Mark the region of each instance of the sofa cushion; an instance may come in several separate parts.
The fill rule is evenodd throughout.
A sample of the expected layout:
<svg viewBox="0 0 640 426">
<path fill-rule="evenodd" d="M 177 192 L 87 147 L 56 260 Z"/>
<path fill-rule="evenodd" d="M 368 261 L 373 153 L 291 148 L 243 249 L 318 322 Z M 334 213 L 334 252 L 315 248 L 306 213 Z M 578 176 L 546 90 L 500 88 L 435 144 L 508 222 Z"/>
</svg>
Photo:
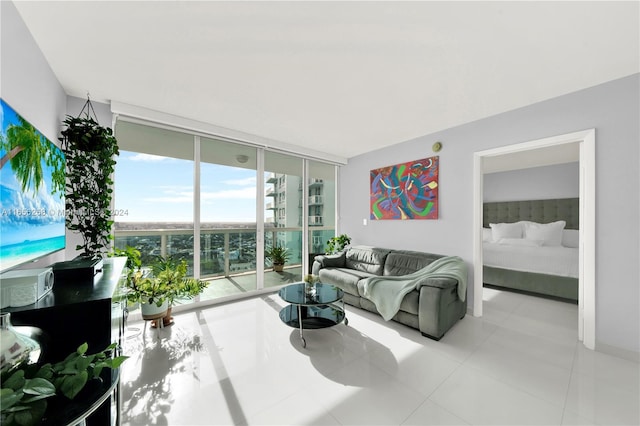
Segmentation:
<svg viewBox="0 0 640 426">
<path fill-rule="evenodd" d="M 386 257 L 391 250 L 367 246 L 354 246 L 347 249 L 346 254 L 346 267 L 358 271 L 366 272 L 375 275 L 382 275 Z"/>
<path fill-rule="evenodd" d="M 342 268 L 324 268 L 319 270 L 319 278 L 320 282 L 332 284 L 340 288 L 345 292 L 355 296 L 359 296 L 357 285 L 358 281 L 362 279 L 374 276 L 375 275 L 362 271 L 357 271 L 352 269 Z"/>
<path fill-rule="evenodd" d="M 405 250 L 393 250 L 388 255 L 385 261 L 384 266 L 383 275 L 388 276 L 400 276 L 409 274 L 417 271 L 425 267 L 435 260 L 444 256 L 421 252 Z"/>
</svg>

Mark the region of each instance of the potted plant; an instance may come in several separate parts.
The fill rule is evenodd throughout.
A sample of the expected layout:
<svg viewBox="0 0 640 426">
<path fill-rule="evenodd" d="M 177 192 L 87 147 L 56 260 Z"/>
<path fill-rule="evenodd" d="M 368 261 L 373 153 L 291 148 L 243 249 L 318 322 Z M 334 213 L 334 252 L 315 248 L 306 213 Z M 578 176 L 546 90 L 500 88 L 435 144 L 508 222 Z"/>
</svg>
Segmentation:
<svg viewBox="0 0 640 426">
<path fill-rule="evenodd" d="M 351 243 L 351 238 L 346 234 L 342 234 L 331 238 L 327 241 L 327 247 L 326 254 L 336 254 L 341 252 Z"/>
<path fill-rule="evenodd" d="M 187 277 L 188 266 L 187 261 L 183 259 L 178 261 L 170 257 L 165 257 L 159 256 L 155 262 L 151 266 L 152 273 L 156 280 L 162 283 L 163 287 L 167 289 L 166 297 L 168 304 L 167 312 L 163 318 L 163 325 L 166 326 L 173 324 L 173 319 L 171 315 L 172 307 L 175 300 L 179 300 L 192 299 L 201 293 L 208 286 L 209 282 L 196 279 L 192 277 Z"/>
<path fill-rule="evenodd" d="M 130 303 L 140 303 L 143 319 L 155 320 L 159 318 L 163 318 L 163 326 L 172 325 L 171 309 L 175 300 L 191 299 L 198 295 L 208 286 L 208 282 L 200 280 L 187 276 L 188 266 L 186 260 L 178 261 L 170 257 L 158 256 L 149 268 L 141 267 L 140 251 L 128 245 L 125 249 L 114 249 L 111 255 L 127 257 L 127 273 L 126 278 L 127 298 Z M 154 321 L 151 326 L 157 326 Z"/>
<path fill-rule="evenodd" d="M 155 277 L 150 276 L 149 272 L 139 268 L 127 277 L 127 291 L 126 296 L 128 301 L 132 303 L 140 303 L 142 318 L 146 320 L 151 320 L 164 317 L 168 311 L 170 290 L 164 281 Z"/>
<path fill-rule="evenodd" d="M 61 133 L 60 140 L 66 163 L 66 192 L 65 196 L 66 218 L 67 229 L 80 233 L 84 243 L 76 246 L 76 250 L 82 250 L 81 256 L 89 258 L 100 257 L 112 238 L 112 228 L 113 222 L 111 213 L 112 187 L 116 161 L 115 158 L 119 153 L 117 142 L 110 128 L 99 126 L 89 98 L 78 117 L 67 116 L 63 123 L 66 127 Z M 95 120 L 89 115 L 92 110 Z"/>
<path fill-rule="evenodd" d="M 274 272 L 282 272 L 284 265 L 289 258 L 291 253 L 288 252 L 288 248 L 280 246 L 276 244 L 265 250 L 265 254 L 266 258 L 270 259 L 272 263 Z"/>
</svg>

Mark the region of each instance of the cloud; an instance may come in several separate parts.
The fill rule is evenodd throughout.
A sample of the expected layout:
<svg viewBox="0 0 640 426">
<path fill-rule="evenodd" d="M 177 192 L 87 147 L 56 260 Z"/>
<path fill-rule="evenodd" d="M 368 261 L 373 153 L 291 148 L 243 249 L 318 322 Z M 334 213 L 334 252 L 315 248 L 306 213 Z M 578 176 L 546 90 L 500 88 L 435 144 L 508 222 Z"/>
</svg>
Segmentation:
<svg viewBox="0 0 640 426">
<path fill-rule="evenodd" d="M 223 184 L 242 186 L 244 186 L 251 185 L 255 187 L 256 183 L 256 177 L 254 176 L 253 176 L 241 179 L 234 179 L 222 181 Z"/>
<path fill-rule="evenodd" d="M 256 196 L 256 187 L 245 187 L 247 188 L 224 190 L 220 191 L 204 192 L 201 193 L 201 201 L 204 202 L 211 200 L 226 199 L 250 199 L 255 200 Z"/>
<path fill-rule="evenodd" d="M 193 190 L 188 186 L 162 186 L 158 188 L 162 191 L 162 196 L 152 197 L 146 197 L 142 199 L 144 202 L 167 203 L 173 204 L 182 203 L 193 203 Z M 256 187 L 252 186 L 238 189 L 228 189 L 217 191 L 202 191 L 200 196 L 202 204 L 214 200 L 225 200 L 240 199 L 255 200 L 256 194 Z"/>
<path fill-rule="evenodd" d="M 193 192 L 192 185 L 162 185 L 155 187 L 157 188 L 162 192 L 168 194 L 178 194 L 182 193 L 187 194 L 193 194 Z"/>
<path fill-rule="evenodd" d="M 157 197 L 147 198 L 142 199 L 144 202 L 159 203 L 168 203 L 173 204 L 186 203 L 191 204 L 193 201 L 193 196 L 191 193 L 190 195 Z"/>
<path fill-rule="evenodd" d="M 201 202 L 204 203 L 211 200 L 234 199 L 255 199 L 256 193 L 255 186 L 236 190 L 227 190 L 211 192 L 205 192 L 201 193 Z M 178 203 L 193 203 L 193 192 L 169 191 L 165 191 L 163 196 L 157 197 L 142 198 L 146 202 L 169 203 L 175 204 Z"/>
</svg>

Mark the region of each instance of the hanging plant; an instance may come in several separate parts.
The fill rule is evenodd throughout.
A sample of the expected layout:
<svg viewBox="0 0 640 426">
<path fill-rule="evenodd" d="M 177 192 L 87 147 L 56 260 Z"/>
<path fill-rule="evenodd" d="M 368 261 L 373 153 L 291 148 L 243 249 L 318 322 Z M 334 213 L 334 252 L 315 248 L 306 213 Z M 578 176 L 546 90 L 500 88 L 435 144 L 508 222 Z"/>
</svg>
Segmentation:
<svg viewBox="0 0 640 426">
<path fill-rule="evenodd" d="M 82 255 L 88 257 L 100 256 L 108 247 L 112 236 L 113 222 L 111 212 L 112 188 L 113 182 L 112 178 L 116 162 L 115 158 L 119 153 L 117 143 L 111 128 L 100 126 L 89 97 L 78 117 L 67 116 L 63 123 L 66 127 L 61 133 L 60 142 L 66 161 L 66 192 L 65 196 L 66 212 L 66 225 L 69 230 L 80 232 L 84 244 L 76 246 L 76 250 L 83 250 Z"/>
</svg>

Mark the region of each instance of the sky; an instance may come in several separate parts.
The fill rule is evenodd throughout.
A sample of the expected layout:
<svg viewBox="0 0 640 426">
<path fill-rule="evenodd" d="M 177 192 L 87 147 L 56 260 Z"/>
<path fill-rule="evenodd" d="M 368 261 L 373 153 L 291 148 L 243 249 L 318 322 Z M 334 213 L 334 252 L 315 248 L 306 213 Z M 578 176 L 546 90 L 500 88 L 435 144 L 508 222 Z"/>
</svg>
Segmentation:
<svg viewBox="0 0 640 426">
<path fill-rule="evenodd" d="M 122 151 L 117 160 L 115 176 L 115 220 L 122 222 L 193 222 L 193 161 Z M 211 164 L 201 163 L 201 222 L 256 222 L 256 171 Z"/>
</svg>

